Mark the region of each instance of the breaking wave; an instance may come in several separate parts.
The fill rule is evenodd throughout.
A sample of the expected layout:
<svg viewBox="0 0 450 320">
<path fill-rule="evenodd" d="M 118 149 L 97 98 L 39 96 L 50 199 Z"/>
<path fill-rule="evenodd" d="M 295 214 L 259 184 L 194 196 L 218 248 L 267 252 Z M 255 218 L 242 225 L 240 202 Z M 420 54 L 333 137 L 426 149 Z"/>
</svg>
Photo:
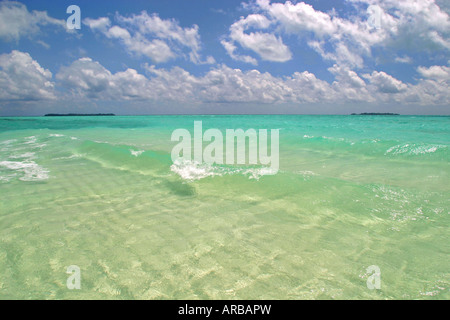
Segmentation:
<svg viewBox="0 0 450 320">
<path fill-rule="evenodd" d="M 8 170 L 6 171 L 13 171 L 13 172 L 1 177 L 1 180 L 8 181 L 13 177 L 19 174 L 20 176 L 19 180 L 24 181 L 41 181 L 49 179 L 49 171 L 33 161 L 29 160 L 23 161 L 0 161 L 0 166 Z"/>
<path fill-rule="evenodd" d="M 36 152 L 46 145 L 38 142 L 37 136 L 30 136 L 19 139 L 13 139 L 1 142 L 2 147 L 2 158 L 0 158 L 0 181 L 7 182 L 16 179 L 23 181 L 44 181 L 49 179 L 49 170 L 34 161 L 37 157 Z"/>
<path fill-rule="evenodd" d="M 402 145 L 397 145 L 392 147 L 387 150 L 385 154 L 400 155 L 398 154 L 415 155 L 420 155 L 434 153 L 439 150 L 444 150 L 448 147 L 444 145 L 424 144 L 400 144 Z"/>
<path fill-rule="evenodd" d="M 204 163 L 199 163 L 194 161 L 184 160 L 176 160 L 170 167 L 171 171 L 180 176 L 183 180 L 192 181 L 203 179 L 209 177 L 231 175 L 235 175 L 237 174 L 246 176 L 250 179 L 258 180 L 262 177 L 268 175 L 275 175 L 279 171 L 268 167 L 249 168 L 241 167 L 232 167 L 216 165 L 212 165 Z"/>
</svg>

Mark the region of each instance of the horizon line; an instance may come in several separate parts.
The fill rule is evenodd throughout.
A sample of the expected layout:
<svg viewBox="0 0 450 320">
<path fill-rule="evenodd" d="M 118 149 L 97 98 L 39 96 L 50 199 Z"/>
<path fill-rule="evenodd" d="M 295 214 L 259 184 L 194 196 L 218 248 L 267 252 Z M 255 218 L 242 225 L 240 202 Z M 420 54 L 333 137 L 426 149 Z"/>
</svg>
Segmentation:
<svg viewBox="0 0 450 320">
<path fill-rule="evenodd" d="M 335 114 L 315 114 L 303 113 L 305 114 L 297 113 L 232 113 L 228 114 L 224 113 L 216 113 L 218 114 L 210 113 L 177 113 L 145 114 L 117 114 L 101 113 L 102 117 L 113 116 L 118 117 L 141 116 L 267 116 L 271 115 L 276 116 L 378 116 L 376 115 L 383 116 L 443 116 L 448 117 L 450 114 L 395 114 L 397 113 L 387 114 L 381 113 L 377 114 L 373 114 L 369 113 L 363 114 L 359 113 L 353 114 L 349 113 Z M 46 118 L 87 116 L 82 114 L 78 115 L 75 114 L 73 115 L 62 114 L 61 116 L 52 116 L 52 117 L 44 115 L 0 115 L 0 118 L 23 118 L 30 117 L 37 118 L 39 117 Z M 92 117 L 99 116 L 98 114 L 92 114 Z"/>
</svg>

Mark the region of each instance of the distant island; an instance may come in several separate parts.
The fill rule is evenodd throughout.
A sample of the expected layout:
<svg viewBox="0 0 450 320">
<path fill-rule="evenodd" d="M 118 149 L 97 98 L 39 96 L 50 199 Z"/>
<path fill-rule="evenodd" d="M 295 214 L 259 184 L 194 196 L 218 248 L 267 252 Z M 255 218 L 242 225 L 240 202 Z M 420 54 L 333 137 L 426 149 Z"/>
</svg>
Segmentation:
<svg viewBox="0 0 450 320">
<path fill-rule="evenodd" d="M 362 113 L 356 114 L 358 113 L 353 113 L 350 115 L 390 115 L 388 116 L 395 115 L 399 115 L 401 114 L 393 113 Z"/>
<path fill-rule="evenodd" d="M 82 114 L 71 113 L 67 114 L 45 114 L 45 117 L 52 117 L 69 116 L 115 116 L 115 114 L 111 113 L 104 114 L 98 113 L 100 114 Z"/>
</svg>

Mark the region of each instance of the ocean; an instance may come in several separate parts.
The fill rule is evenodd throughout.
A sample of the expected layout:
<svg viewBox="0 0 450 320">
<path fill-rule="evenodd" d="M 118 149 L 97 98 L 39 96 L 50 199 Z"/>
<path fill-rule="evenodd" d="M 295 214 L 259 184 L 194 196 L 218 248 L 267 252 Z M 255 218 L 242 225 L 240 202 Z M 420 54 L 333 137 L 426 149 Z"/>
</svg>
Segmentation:
<svg viewBox="0 0 450 320">
<path fill-rule="evenodd" d="M 450 193 L 450 117 L 421 116 L 320 116 L 268 115 L 178 116 L 51 117 L 0 118 L 0 299 L 450 299 L 449 197 Z M 173 163 L 170 152 L 177 142 L 171 141 L 172 131 L 181 128 L 193 131 L 195 121 L 202 121 L 203 129 L 279 129 L 279 170 L 275 175 L 259 165 L 204 165 L 193 162 Z M 68 266 L 78 266 L 80 289 L 68 287 Z"/>
</svg>

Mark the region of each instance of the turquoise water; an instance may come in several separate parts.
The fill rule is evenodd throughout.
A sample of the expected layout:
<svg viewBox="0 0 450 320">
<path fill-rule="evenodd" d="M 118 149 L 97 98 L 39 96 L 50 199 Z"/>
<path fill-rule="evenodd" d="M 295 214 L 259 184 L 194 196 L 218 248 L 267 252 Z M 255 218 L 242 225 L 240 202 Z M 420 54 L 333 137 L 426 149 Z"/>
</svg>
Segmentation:
<svg viewBox="0 0 450 320">
<path fill-rule="evenodd" d="M 449 271 L 450 117 L 394 116 L 268 116 L 185 116 L 0 118 L 0 298 L 33 299 L 409 299 L 449 299 Z M 190 162 L 174 167 L 170 154 L 175 143 L 169 140 L 174 129 L 183 128 L 193 132 L 194 121 L 202 120 L 204 129 L 280 129 L 280 171 L 275 175 L 266 175 L 260 166 L 201 166 Z M 69 290 L 66 285 L 67 266 L 77 265 L 81 271 L 81 290 Z M 369 290 L 366 283 L 370 275 L 365 269 L 373 265 L 380 267 L 381 289 Z"/>
</svg>

